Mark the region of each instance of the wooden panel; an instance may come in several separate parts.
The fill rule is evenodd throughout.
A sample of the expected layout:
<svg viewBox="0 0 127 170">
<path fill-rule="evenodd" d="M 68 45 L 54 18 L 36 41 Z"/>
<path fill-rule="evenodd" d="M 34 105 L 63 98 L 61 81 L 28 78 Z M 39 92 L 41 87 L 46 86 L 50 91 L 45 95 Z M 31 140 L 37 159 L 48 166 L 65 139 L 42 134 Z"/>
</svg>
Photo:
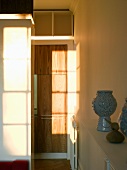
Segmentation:
<svg viewBox="0 0 127 170">
<path fill-rule="evenodd" d="M 66 65 L 67 61 L 67 47 L 68 46 L 64 45 L 59 46 L 61 45 L 56 45 L 51 47 L 52 55 L 52 74 L 65 74 L 67 71 L 67 63 Z"/>
<path fill-rule="evenodd" d="M 52 58 L 49 53 L 49 46 L 47 45 L 42 45 L 44 46 L 40 45 L 36 45 L 35 48 L 35 74 L 51 74 L 52 67 L 51 62 L 52 62 Z"/>
<path fill-rule="evenodd" d="M 53 93 L 52 96 L 52 113 L 55 114 L 63 114 L 67 112 L 66 105 L 66 93 Z"/>
<path fill-rule="evenodd" d="M 61 115 L 54 115 L 56 114 L 52 115 L 52 133 L 53 135 L 58 134 L 66 134 L 67 132 L 67 121 L 66 123 L 67 119 L 67 116 L 65 114 Z"/>
<path fill-rule="evenodd" d="M 46 45 L 36 45 L 35 48 L 35 74 L 53 74 L 66 73 L 67 71 L 67 45 L 50 45 L 52 46 Z"/>
<path fill-rule="evenodd" d="M 66 115 L 62 117 L 53 117 L 52 120 L 50 116 L 50 118 L 44 117 L 35 117 L 35 140 L 35 153 L 60 153 L 58 152 L 63 153 L 61 152 L 66 153 L 67 151 L 67 128 L 66 123 L 67 119 Z"/>
<path fill-rule="evenodd" d="M 67 84 L 66 78 L 66 74 L 62 74 L 64 75 L 52 75 L 52 92 L 66 92 L 67 90 L 67 86 L 66 82 Z"/>
<path fill-rule="evenodd" d="M 35 120 L 35 134 L 36 132 L 35 139 L 35 153 L 50 152 L 52 152 L 52 141 L 51 126 L 52 122 L 51 119 L 42 119 L 42 117 L 36 117 Z"/>
<path fill-rule="evenodd" d="M 58 116 L 54 116 L 52 120 L 52 152 L 59 152 L 63 153 L 61 152 L 66 153 L 67 151 L 67 126 L 66 121 L 67 123 L 67 117 L 66 115 L 62 115 L 61 117 L 61 114 L 58 118 Z"/>
<path fill-rule="evenodd" d="M 51 115 L 52 113 L 52 96 L 51 98 L 52 94 L 52 86 L 51 75 L 38 75 L 37 82 L 37 101 L 38 111 L 38 115 Z"/>
<path fill-rule="evenodd" d="M 67 58 L 66 54 L 67 46 L 65 45 L 61 45 L 63 46 L 45 46 L 44 48 L 41 46 L 37 46 L 36 49 L 36 54 L 35 58 L 37 61 L 35 65 L 36 66 L 37 80 L 37 98 L 38 114 L 35 123 L 35 151 L 38 153 L 66 153 L 67 151 L 67 115 L 66 100 L 67 84 L 66 80 L 67 76 L 67 66 L 66 61 L 67 63 Z M 43 58 L 44 54 L 46 54 L 49 56 Z M 52 65 L 54 69 L 54 72 L 52 72 Z M 48 51 L 47 53 L 46 51 L 46 47 Z M 54 64 L 51 64 L 51 60 L 52 62 Z"/>
<path fill-rule="evenodd" d="M 37 117 L 34 117 L 34 153 L 37 153 L 38 151 L 38 126 Z"/>
</svg>

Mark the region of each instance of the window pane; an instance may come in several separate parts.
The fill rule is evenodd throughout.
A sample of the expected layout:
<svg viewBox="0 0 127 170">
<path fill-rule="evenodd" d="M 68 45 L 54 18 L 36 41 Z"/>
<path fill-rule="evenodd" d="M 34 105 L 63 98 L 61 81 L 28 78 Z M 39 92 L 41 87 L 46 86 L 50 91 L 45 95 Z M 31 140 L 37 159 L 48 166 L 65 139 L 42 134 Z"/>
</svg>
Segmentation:
<svg viewBox="0 0 127 170">
<path fill-rule="evenodd" d="M 22 60 L 4 60 L 4 90 L 11 91 L 20 91 L 27 90 L 27 62 Z"/>
<path fill-rule="evenodd" d="M 6 150 L 10 155 L 24 156 L 27 155 L 27 146 L 26 131 L 26 127 L 24 126 L 14 126 L 6 125 L 8 126 L 3 126 L 3 143 Z"/>
<path fill-rule="evenodd" d="M 4 28 L 4 58 L 24 58 L 28 57 L 27 50 L 27 28 L 16 28 L 11 27 L 7 28 Z"/>
<path fill-rule="evenodd" d="M 26 94 L 24 93 L 4 93 L 3 96 L 3 123 L 26 123 Z"/>
</svg>

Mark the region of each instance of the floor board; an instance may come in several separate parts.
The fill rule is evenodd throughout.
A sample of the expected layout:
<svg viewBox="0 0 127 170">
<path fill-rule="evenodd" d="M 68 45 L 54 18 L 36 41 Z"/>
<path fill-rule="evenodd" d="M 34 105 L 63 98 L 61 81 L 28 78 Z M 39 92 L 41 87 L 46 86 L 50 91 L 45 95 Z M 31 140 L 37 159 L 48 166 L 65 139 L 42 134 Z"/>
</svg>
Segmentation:
<svg viewBox="0 0 127 170">
<path fill-rule="evenodd" d="M 70 161 L 65 159 L 53 159 L 47 160 L 37 159 L 35 160 L 34 161 L 34 170 L 71 170 L 70 165 Z"/>
</svg>

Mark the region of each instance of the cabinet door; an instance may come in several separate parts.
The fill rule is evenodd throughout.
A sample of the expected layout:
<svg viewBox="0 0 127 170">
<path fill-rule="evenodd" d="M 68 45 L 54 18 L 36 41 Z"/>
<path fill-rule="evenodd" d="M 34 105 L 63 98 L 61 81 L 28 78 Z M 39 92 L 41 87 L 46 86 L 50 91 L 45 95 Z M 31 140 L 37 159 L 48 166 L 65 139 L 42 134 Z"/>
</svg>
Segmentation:
<svg viewBox="0 0 127 170">
<path fill-rule="evenodd" d="M 34 61 L 35 65 L 35 68 L 34 73 L 37 74 L 45 74 L 43 75 L 47 74 L 51 74 L 52 70 L 52 63 L 51 65 L 52 61 L 52 58 L 50 54 L 49 47 L 48 45 L 36 45 L 35 48 L 35 63 Z"/>
</svg>

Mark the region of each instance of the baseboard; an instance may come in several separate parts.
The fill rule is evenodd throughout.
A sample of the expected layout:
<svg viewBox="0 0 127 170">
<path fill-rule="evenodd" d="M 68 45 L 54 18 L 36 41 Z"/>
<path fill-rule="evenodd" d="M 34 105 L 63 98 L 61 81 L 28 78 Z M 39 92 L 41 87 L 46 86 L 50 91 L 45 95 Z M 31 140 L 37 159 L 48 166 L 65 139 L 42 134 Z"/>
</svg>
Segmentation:
<svg viewBox="0 0 127 170">
<path fill-rule="evenodd" d="M 39 154 L 34 154 L 34 159 L 67 159 L 67 153 L 37 153 Z"/>
</svg>

